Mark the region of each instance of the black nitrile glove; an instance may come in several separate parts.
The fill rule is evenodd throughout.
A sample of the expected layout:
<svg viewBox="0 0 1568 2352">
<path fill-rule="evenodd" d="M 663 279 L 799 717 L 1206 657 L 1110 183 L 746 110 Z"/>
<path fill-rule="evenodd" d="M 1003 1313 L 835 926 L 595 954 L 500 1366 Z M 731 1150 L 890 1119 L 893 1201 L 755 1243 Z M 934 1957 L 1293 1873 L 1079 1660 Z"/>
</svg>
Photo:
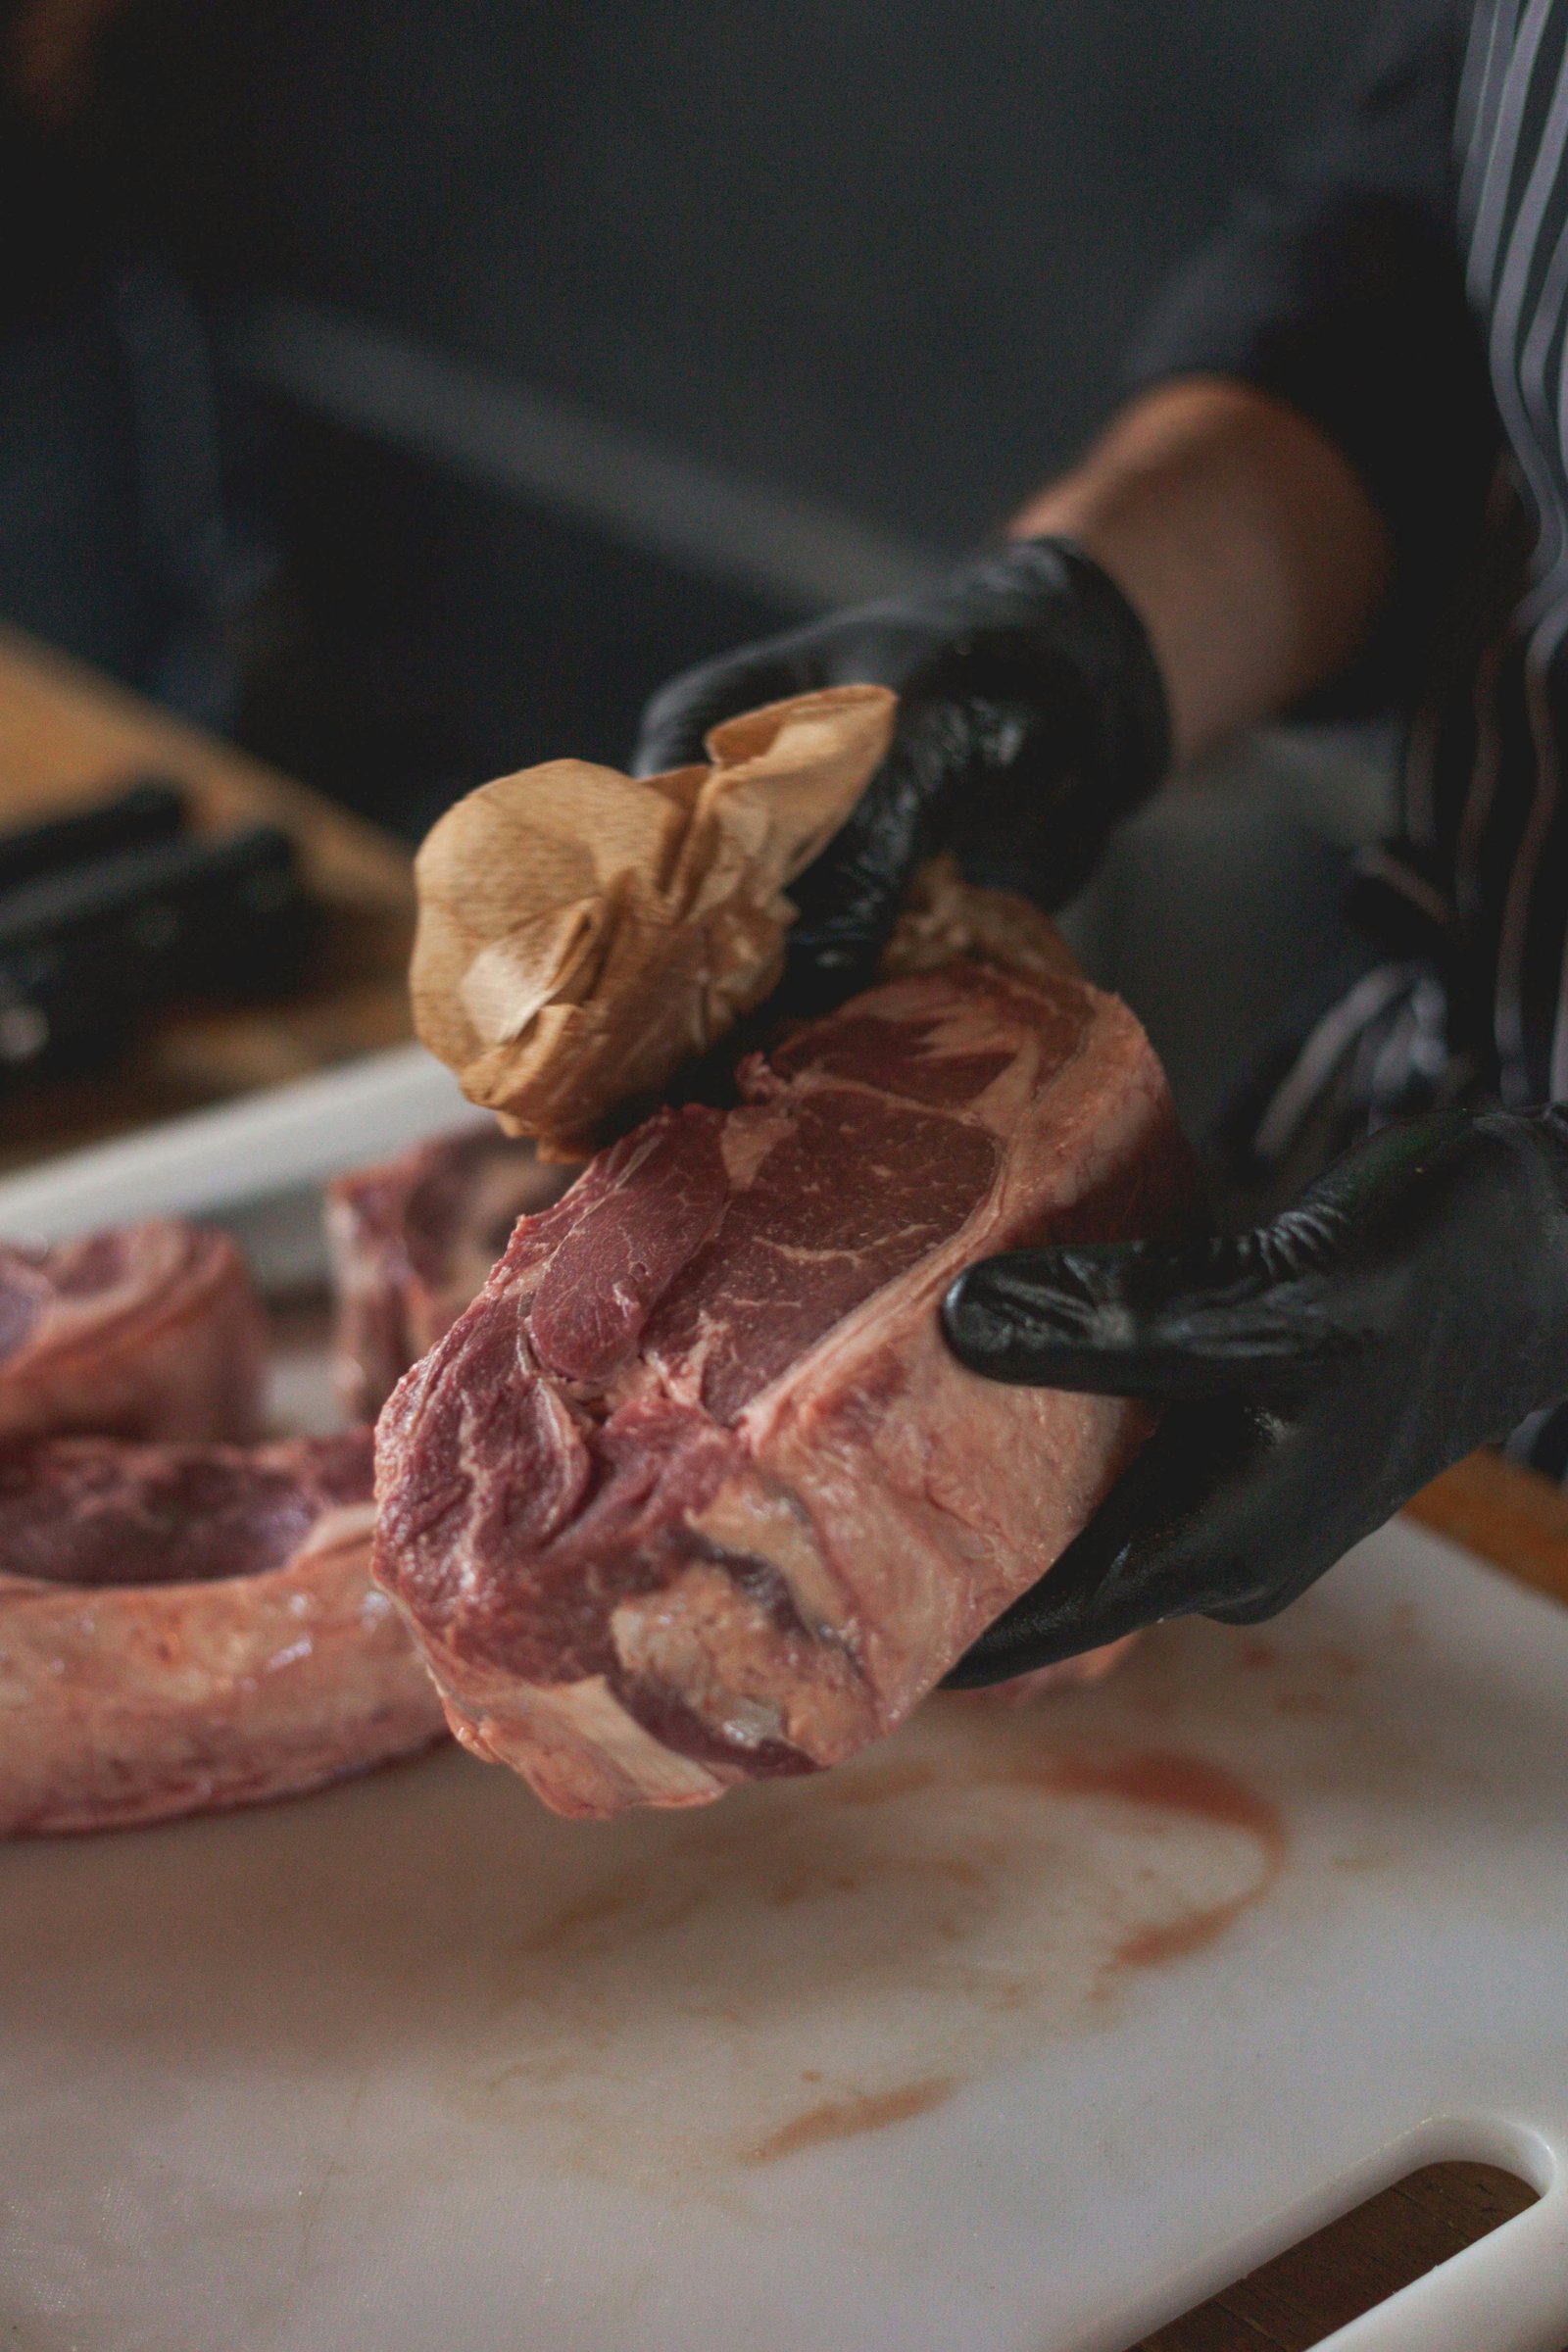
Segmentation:
<svg viewBox="0 0 1568 2352">
<path fill-rule="evenodd" d="M 721 720 L 783 698 L 839 684 L 869 683 L 893 687 L 902 699 L 891 751 L 837 837 L 790 890 L 801 916 L 791 933 L 780 1008 L 803 1014 L 823 1010 L 871 981 L 915 867 L 937 850 L 952 849 L 976 878 L 1021 891 L 1051 908 L 1066 902 L 1088 878 L 1108 833 L 1160 780 L 1169 753 L 1165 693 L 1144 626 L 1125 598 L 1098 564 L 1068 540 L 1021 541 L 924 591 L 851 609 L 696 668 L 666 684 L 647 707 L 635 758 L 643 775 L 701 760 L 705 736 Z"/>
<path fill-rule="evenodd" d="M 1069 1656 L 1164 1618 L 1197 1611 L 1241 1624 L 1276 1613 L 1446 1466 L 1568 1394 L 1568 1112 L 1446 1112 L 1385 1130 L 1353 1151 L 1273 1223 L 1237 1239 L 1017 1251 L 977 1264 L 952 1286 L 942 1313 L 948 1343 L 970 1369 L 1015 1383 L 1157 1399 L 1169 1406 L 1154 1436 L 1059 1560 L 991 1627 L 947 1679 L 956 1687 L 978 1687 Z"/>
</svg>

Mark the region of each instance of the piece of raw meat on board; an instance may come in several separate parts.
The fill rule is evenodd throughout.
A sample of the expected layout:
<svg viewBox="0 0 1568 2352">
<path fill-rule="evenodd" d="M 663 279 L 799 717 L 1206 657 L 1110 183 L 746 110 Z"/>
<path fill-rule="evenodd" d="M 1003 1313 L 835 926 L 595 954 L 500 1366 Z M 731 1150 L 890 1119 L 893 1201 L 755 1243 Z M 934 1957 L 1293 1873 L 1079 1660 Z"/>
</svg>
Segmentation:
<svg viewBox="0 0 1568 2352">
<path fill-rule="evenodd" d="M 224 1234 L 173 1220 L 152 1220 L 39 1249 L 0 1246 L 0 1439 L 85 1432 L 151 1441 L 249 1439 L 259 1428 L 268 1359 L 266 1320 L 238 1248 Z"/>
<path fill-rule="evenodd" d="M 25 1443 L 0 1449 L 0 1836 L 127 1826 L 298 1792 L 425 1745 L 444 1729 L 439 1701 L 395 1611 L 368 1582 L 373 1472 L 369 1431 L 258 1446 L 146 1446 L 94 1438 Z"/>
<path fill-rule="evenodd" d="M 539 1161 L 531 1143 L 510 1139 L 493 1127 L 466 1129 L 425 1141 L 389 1161 L 357 1170 L 327 1188 L 326 1225 L 335 1293 L 334 1374 L 340 1397 L 351 1419 L 373 1419 L 403 1372 L 442 1337 L 482 1287 L 520 1215 L 543 1208 L 561 1195 L 575 1170 Z"/>
</svg>

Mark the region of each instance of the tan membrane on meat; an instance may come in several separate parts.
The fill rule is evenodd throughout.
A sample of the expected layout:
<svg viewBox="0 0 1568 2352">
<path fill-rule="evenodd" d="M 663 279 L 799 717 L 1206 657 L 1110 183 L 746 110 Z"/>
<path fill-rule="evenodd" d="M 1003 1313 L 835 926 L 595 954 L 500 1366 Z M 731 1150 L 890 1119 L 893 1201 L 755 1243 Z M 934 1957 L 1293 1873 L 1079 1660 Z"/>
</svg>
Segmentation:
<svg viewBox="0 0 1568 2352">
<path fill-rule="evenodd" d="M 887 750 L 897 700 L 879 686 L 843 686 L 775 705 L 719 725 L 707 742 L 710 763 L 641 779 L 577 760 L 555 760 L 485 785 L 454 806 L 429 834 L 416 858 L 419 916 L 410 982 L 416 1029 L 427 1047 L 457 1072 L 469 1099 L 498 1110 L 510 1132 L 537 1137 L 546 1155 L 586 1156 L 611 1117 L 631 1100 L 657 1100 L 684 1062 L 702 1055 L 775 985 L 794 909 L 785 892 L 839 828 Z"/>
<path fill-rule="evenodd" d="M 820 1636 L 844 1636 L 848 1620 L 843 1592 L 826 1565 L 810 1525 L 798 1505 L 782 1493 L 769 1494 L 755 1483 L 722 1488 L 703 1509 L 687 1515 L 692 1531 L 729 1552 L 762 1558 L 773 1568 L 805 1626 Z"/>
</svg>

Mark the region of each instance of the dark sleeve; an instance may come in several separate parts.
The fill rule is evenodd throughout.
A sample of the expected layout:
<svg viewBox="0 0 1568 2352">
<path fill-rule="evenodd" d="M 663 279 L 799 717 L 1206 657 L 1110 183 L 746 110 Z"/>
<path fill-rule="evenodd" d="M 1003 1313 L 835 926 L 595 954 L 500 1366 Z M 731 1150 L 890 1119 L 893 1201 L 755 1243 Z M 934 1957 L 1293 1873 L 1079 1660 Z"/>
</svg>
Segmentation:
<svg viewBox="0 0 1568 2352">
<path fill-rule="evenodd" d="M 1169 285 L 1134 347 L 1127 371 L 1134 388 L 1179 373 L 1220 373 L 1246 379 L 1305 413 L 1346 453 L 1391 526 L 1397 555 L 1396 589 L 1365 685 L 1388 692 L 1403 683 L 1477 553 L 1485 498 L 1502 442 L 1480 331 L 1466 299 L 1456 218 L 1455 114 L 1469 10 L 1428 5 L 1385 15 L 1350 95 L 1324 128 L 1290 158 L 1273 183 L 1240 202 L 1229 224 Z"/>
</svg>

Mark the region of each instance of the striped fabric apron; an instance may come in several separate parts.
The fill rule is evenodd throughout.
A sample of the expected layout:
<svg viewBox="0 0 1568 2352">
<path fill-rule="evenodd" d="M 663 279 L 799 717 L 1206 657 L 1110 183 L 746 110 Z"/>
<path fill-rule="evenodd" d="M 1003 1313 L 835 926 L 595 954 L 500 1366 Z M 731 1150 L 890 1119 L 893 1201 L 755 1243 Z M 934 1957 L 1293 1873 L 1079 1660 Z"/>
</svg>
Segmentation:
<svg viewBox="0 0 1568 2352">
<path fill-rule="evenodd" d="M 1269 1208 L 1373 1127 L 1446 1103 L 1524 1105 L 1568 1096 L 1568 0 L 1479 0 L 1468 41 L 1455 125 L 1459 230 L 1471 304 L 1483 330 L 1509 455 L 1494 491 L 1474 603 L 1445 662 L 1445 682 L 1411 724 L 1403 768 L 1400 835 L 1359 858 L 1349 908 L 1365 949 L 1333 971 L 1226 1116 L 1218 1142 L 1242 1202 Z M 1508 1448 L 1560 1479 L 1568 1476 L 1568 1404 L 1531 1418 Z"/>
</svg>

